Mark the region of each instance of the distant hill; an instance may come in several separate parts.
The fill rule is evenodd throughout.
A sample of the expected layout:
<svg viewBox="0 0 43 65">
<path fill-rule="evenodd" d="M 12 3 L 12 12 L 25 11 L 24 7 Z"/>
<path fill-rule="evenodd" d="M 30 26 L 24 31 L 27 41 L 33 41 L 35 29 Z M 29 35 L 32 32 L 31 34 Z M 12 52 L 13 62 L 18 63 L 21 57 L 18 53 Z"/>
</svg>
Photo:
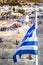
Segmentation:
<svg viewBox="0 0 43 65">
<path fill-rule="evenodd" d="M 22 0 L 24 2 L 43 2 L 43 0 Z M 22 1 L 20 0 L 18 0 L 20 1 Z"/>
<path fill-rule="evenodd" d="M 6 3 L 17 2 L 17 1 L 20 2 L 24 3 L 29 2 L 43 2 L 43 0 L 0 0 L 0 3 Z"/>
</svg>

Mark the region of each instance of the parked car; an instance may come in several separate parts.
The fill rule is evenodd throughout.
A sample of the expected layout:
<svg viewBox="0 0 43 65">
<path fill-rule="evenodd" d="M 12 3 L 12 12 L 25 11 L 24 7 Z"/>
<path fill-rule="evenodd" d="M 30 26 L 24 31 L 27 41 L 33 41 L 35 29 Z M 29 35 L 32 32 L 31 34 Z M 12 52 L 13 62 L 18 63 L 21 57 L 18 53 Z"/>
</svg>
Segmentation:
<svg viewBox="0 0 43 65">
<path fill-rule="evenodd" d="M 16 29 L 22 26 L 21 25 L 20 23 L 16 23 L 12 25 L 12 28 L 16 28 Z"/>
<path fill-rule="evenodd" d="M 2 27 L 1 26 L 0 31 L 6 31 L 8 29 L 6 27 Z"/>
<path fill-rule="evenodd" d="M 40 21 L 39 20 L 38 25 L 41 25 L 43 23 Z"/>
<path fill-rule="evenodd" d="M 3 41 L 2 39 L 4 38 L 0 38 L 0 42 L 4 42 Z"/>
</svg>

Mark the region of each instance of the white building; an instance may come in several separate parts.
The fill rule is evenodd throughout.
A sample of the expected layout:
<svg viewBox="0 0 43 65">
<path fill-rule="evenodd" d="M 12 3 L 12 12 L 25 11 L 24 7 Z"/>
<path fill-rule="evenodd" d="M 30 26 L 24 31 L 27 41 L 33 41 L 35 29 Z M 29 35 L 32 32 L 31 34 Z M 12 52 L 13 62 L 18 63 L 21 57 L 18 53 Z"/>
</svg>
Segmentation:
<svg viewBox="0 0 43 65">
<path fill-rule="evenodd" d="M 24 21 L 27 22 L 29 22 L 29 15 L 27 13 L 24 17 Z"/>
<path fill-rule="evenodd" d="M 2 12 L 6 12 L 11 11 L 11 6 L 7 5 L 0 8 L 1 13 Z"/>
</svg>

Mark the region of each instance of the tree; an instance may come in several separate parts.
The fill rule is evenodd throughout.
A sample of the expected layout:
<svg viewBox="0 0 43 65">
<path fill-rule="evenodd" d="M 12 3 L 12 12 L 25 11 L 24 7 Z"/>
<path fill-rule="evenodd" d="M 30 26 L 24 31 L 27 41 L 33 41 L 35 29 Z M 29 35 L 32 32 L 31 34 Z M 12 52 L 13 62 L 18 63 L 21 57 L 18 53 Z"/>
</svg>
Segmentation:
<svg viewBox="0 0 43 65">
<path fill-rule="evenodd" d="M 15 8 L 13 8 L 13 12 L 15 12 Z"/>
<path fill-rule="evenodd" d="M 25 13 L 25 10 L 24 9 L 20 9 L 17 11 L 23 14 Z"/>
</svg>

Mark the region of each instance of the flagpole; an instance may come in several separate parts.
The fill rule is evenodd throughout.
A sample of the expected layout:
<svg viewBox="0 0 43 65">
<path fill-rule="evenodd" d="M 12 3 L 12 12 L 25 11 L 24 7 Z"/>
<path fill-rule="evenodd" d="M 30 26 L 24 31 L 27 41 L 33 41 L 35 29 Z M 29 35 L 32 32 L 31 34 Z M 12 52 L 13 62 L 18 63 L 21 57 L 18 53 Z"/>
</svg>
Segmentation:
<svg viewBox="0 0 43 65">
<path fill-rule="evenodd" d="M 36 28 L 38 27 L 37 22 L 37 7 L 35 7 L 35 23 L 34 21 Z M 38 65 L 38 55 L 35 55 L 35 60 L 34 65 Z M 37 47 L 38 47 L 38 46 L 37 45 Z"/>
<path fill-rule="evenodd" d="M 35 63 L 34 61 L 35 64 L 33 65 L 38 65 L 38 55 L 35 55 Z"/>
</svg>

